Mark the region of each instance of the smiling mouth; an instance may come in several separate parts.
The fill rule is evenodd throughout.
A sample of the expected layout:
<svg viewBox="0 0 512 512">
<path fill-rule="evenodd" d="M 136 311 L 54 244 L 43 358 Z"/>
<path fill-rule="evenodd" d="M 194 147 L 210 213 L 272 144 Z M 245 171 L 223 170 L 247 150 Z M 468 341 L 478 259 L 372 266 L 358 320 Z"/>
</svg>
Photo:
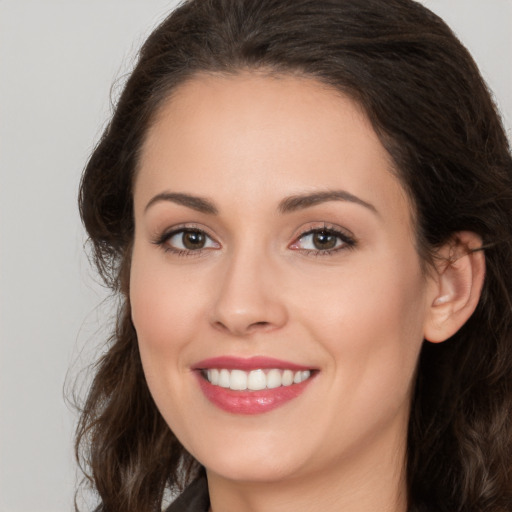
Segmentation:
<svg viewBox="0 0 512 512">
<path fill-rule="evenodd" d="M 269 412 L 294 400 L 304 393 L 321 370 L 292 362 L 265 356 L 255 356 L 246 358 L 227 355 L 205 359 L 192 366 L 200 388 L 205 397 L 215 406 L 231 414 L 254 415 Z"/>
<path fill-rule="evenodd" d="M 247 371 L 239 369 L 210 368 L 201 370 L 202 377 L 214 386 L 237 391 L 259 391 L 267 389 L 274 389 L 282 387 L 287 387 L 296 385 L 306 381 L 312 377 L 312 370 L 298 370 L 296 371 L 288 369 L 284 370 L 275 368 L 267 369 L 258 369 Z"/>
</svg>

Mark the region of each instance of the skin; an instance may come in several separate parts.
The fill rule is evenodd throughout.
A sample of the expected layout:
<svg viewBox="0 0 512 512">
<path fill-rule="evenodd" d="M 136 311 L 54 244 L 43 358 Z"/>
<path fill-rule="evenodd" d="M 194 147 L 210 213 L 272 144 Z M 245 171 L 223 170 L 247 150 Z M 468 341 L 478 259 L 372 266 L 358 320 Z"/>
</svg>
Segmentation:
<svg viewBox="0 0 512 512">
<path fill-rule="evenodd" d="M 454 279 L 446 283 L 437 275 L 425 276 L 416 250 L 410 202 L 392 170 L 390 159 L 361 109 L 353 101 L 311 79 L 246 72 L 235 76 L 198 76 L 180 87 L 162 108 L 146 139 L 134 188 L 135 233 L 130 280 L 130 298 L 143 366 L 151 394 L 169 426 L 187 449 L 206 467 L 213 511 L 406 511 L 406 496 L 404 476 L 405 447 L 410 398 L 419 351 L 426 335 L 439 342 L 447 336 L 442 319 L 450 318 L 452 298 L 469 289 Z M 201 359 L 225 355 L 274 357 L 319 370 L 302 395 L 274 410 L 258 415 L 239 415 L 220 410 L 203 396 L 192 368 Z M 329 200 L 283 213 L 278 206 L 288 197 L 335 190 L 348 192 L 366 204 L 351 200 Z M 180 235 L 162 243 L 162 234 L 184 226 L 206 232 L 209 238 L 203 251 L 179 250 Z M 351 235 L 353 247 L 336 238 L 338 251 L 317 250 L 305 232 L 326 227 Z M 183 193 L 207 199 L 218 212 L 213 215 L 157 196 L 167 193 Z"/>
</svg>

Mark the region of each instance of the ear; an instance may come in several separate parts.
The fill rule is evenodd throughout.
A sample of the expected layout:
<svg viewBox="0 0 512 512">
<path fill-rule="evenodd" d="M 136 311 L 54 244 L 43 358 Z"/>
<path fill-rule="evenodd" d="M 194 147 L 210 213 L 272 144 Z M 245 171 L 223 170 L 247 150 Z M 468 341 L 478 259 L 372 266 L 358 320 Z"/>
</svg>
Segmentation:
<svg viewBox="0 0 512 512">
<path fill-rule="evenodd" d="M 430 304 L 424 327 L 424 339 L 436 343 L 444 341 L 456 333 L 469 318 L 477 307 L 483 285 L 485 273 L 485 257 L 482 248 L 482 240 L 477 234 L 467 231 L 455 233 L 450 241 L 438 250 L 438 261 L 432 277 L 432 287 L 429 299 Z"/>
</svg>

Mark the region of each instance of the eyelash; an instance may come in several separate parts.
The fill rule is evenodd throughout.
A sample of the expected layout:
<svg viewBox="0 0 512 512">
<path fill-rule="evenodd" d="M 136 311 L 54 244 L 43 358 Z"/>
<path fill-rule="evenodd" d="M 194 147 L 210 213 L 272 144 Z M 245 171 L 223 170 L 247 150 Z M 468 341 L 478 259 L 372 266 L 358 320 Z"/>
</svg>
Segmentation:
<svg viewBox="0 0 512 512">
<path fill-rule="evenodd" d="M 341 242 L 339 246 L 329 249 L 303 249 L 299 247 L 295 247 L 294 249 L 310 256 L 332 256 L 341 251 L 353 249 L 357 246 L 357 242 L 355 238 L 339 228 L 326 224 L 320 227 L 309 228 L 298 235 L 295 240 L 290 246 L 291 247 L 297 244 L 302 239 L 310 235 L 318 234 L 322 232 L 330 236 L 334 236 Z"/>
<path fill-rule="evenodd" d="M 352 249 L 356 247 L 357 243 L 355 239 L 350 235 L 338 228 L 325 224 L 320 227 L 309 228 L 298 235 L 293 243 L 287 246 L 309 256 L 331 256 L 343 250 Z M 152 243 L 162 248 L 163 252 L 175 254 L 180 257 L 194 257 L 202 255 L 203 253 L 212 249 L 212 247 L 201 248 L 197 249 L 182 249 L 174 247 L 168 244 L 169 240 L 178 234 L 193 233 L 203 235 L 211 242 L 215 243 L 220 249 L 220 244 L 213 239 L 205 230 L 198 227 L 191 226 L 175 227 L 170 231 L 165 232 L 156 238 Z M 328 249 L 305 249 L 298 247 L 299 241 L 310 235 L 318 234 L 322 232 L 337 239 L 336 244 L 339 246 Z"/>
<path fill-rule="evenodd" d="M 210 247 L 197 249 L 179 249 L 168 244 L 169 240 L 175 236 L 180 234 L 184 235 L 186 233 L 196 233 L 204 235 L 209 241 L 212 241 L 220 247 L 220 246 L 205 230 L 198 227 L 190 226 L 179 226 L 163 233 L 155 239 L 152 243 L 162 248 L 163 251 L 167 253 L 171 253 L 177 256 L 184 257 L 196 257 L 211 249 Z"/>
</svg>

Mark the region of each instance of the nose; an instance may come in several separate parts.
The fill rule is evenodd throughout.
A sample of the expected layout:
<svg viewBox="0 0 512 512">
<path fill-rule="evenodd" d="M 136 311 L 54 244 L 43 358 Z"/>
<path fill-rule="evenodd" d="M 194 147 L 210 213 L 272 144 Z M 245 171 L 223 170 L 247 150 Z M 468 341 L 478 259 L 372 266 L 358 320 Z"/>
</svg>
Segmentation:
<svg viewBox="0 0 512 512">
<path fill-rule="evenodd" d="M 288 319 L 287 309 L 280 291 L 277 277 L 279 273 L 270 260 L 255 254 L 245 254 L 239 253 L 232 255 L 224 270 L 217 278 L 218 290 L 212 310 L 211 322 L 214 328 L 236 336 L 247 336 L 257 332 L 264 332 L 273 331 L 284 326 Z"/>
</svg>

